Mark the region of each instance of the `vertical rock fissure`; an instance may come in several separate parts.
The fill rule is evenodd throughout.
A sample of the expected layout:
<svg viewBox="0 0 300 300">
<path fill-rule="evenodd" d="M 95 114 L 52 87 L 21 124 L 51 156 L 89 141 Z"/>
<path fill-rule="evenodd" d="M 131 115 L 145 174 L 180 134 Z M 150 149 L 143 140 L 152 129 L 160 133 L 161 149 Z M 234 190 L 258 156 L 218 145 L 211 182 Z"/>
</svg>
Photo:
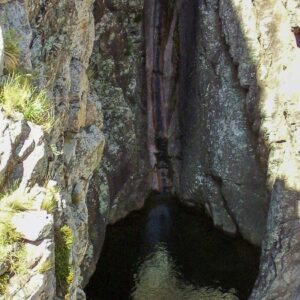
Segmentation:
<svg viewBox="0 0 300 300">
<path fill-rule="evenodd" d="M 166 2 L 159 0 L 154 1 L 145 0 L 145 37 L 146 59 L 146 75 L 147 97 L 147 124 L 147 140 L 150 162 L 152 171 L 150 188 L 155 191 L 164 192 L 170 191 L 173 185 L 172 170 L 172 165 L 170 162 L 170 156 L 168 152 L 168 135 L 171 119 L 172 99 L 174 90 L 176 85 L 176 67 L 174 67 L 174 53 L 175 45 L 174 40 L 178 15 L 179 1 L 172 3 L 172 1 Z"/>
</svg>

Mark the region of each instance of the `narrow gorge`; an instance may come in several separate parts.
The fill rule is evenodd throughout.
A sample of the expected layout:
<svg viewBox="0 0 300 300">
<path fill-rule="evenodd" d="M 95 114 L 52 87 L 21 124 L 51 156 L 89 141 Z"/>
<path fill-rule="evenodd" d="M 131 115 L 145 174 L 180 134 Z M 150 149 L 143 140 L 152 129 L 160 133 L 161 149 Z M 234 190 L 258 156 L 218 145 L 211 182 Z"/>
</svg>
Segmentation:
<svg viewBox="0 0 300 300">
<path fill-rule="evenodd" d="M 300 86 L 299 82 L 300 54 L 300 2 L 296 0 L 0 0 L 0 299 L 145 300 L 229 299 L 270 300 L 300 300 Z"/>
</svg>

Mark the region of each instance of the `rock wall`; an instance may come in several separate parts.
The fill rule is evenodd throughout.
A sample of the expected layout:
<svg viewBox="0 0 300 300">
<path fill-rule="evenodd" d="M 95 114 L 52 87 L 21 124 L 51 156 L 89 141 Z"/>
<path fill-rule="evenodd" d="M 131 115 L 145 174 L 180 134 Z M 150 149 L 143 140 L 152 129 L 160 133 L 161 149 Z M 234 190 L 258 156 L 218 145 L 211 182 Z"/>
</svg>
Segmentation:
<svg viewBox="0 0 300 300">
<path fill-rule="evenodd" d="M 181 35 L 181 86 L 180 97 L 182 114 L 180 118 L 181 130 L 183 134 L 182 145 L 182 166 L 180 170 L 180 193 L 185 202 L 195 206 L 203 205 L 214 220 L 215 225 L 230 233 L 240 232 L 244 238 L 258 245 L 262 243 L 262 253 L 260 274 L 253 292 L 251 299 L 299 299 L 299 284 L 297 280 L 300 268 L 296 257 L 299 247 L 299 127 L 298 123 L 300 96 L 297 72 L 300 52 L 298 41 L 300 5 L 295 1 L 238 1 L 187 1 L 183 3 L 179 24 Z"/>
<path fill-rule="evenodd" d="M 145 114 L 145 107 L 143 99 L 143 86 L 144 82 L 143 71 L 143 35 L 142 31 L 143 7 L 143 1 L 119 1 L 96 1 L 94 10 L 96 29 L 96 37 L 90 66 L 92 74 L 91 82 L 93 93 L 100 97 L 105 121 L 103 129 L 107 143 L 101 165 L 97 171 L 96 184 L 100 185 L 99 195 L 95 196 L 99 198 L 103 217 L 105 217 L 106 221 L 112 223 L 124 216 L 132 210 L 142 207 L 148 191 L 148 176 L 149 172 L 145 130 L 146 125 Z"/>
<path fill-rule="evenodd" d="M 143 31 L 143 1 L 122 1 L 118 0 L 108 1 L 100 1 L 96 0 L 94 6 L 94 10 L 96 33 L 93 51 L 89 68 L 91 87 L 92 93 L 100 98 L 105 121 L 103 129 L 106 141 L 106 145 L 101 164 L 95 172 L 91 182 L 88 198 L 89 208 L 89 249 L 81 267 L 84 275 L 84 284 L 86 284 L 96 268 L 96 263 L 99 258 L 104 239 L 106 225 L 115 222 L 132 211 L 142 207 L 149 191 L 149 178 L 150 172 L 148 160 L 146 129 L 147 124 L 146 115 L 146 105 L 144 100 L 144 81 L 143 66 L 144 62 Z"/>
<path fill-rule="evenodd" d="M 88 211 L 86 201 L 86 195 L 93 172 L 100 163 L 104 145 L 104 136 L 102 132 L 102 112 L 99 98 L 91 94 L 87 74 L 87 70 L 94 43 L 94 22 L 92 1 L 31 1 L 1 1 L 0 8 L 1 27 L 4 33 L 11 31 L 17 34 L 20 53 L 20 73 L 30 73 L 37 88 L 46 90 L 48 99 L 55 105 L 55 124 L 48 134 L 43 132 L 40 127 L 24 120 L 22 116 L 17 114 L 8 120 L 1 110 L 1 171 L 0 180 L 2 188 L 19 179 L 18 193 L 33 194 L 35 204 L 26 211 L 25 221 L 41 220 L 39 226 L 45 225 L 48 229 L 34 238 L 22 235 L 26 247 L 28 247 L 28 272 L 27 277 L 14 276 L 9 283 L 9 293 L 3 297 L 7 299 L 64 299 L 85 299 L 82 289 L 80 267 L 88 246 Z M 57 235 L 62 228 L 66 228 L 65 233 L 69 235 L 69 252 L 65 258 L 68 278 L 55 278 L 54 274 L 58 272 L 58 266 L 55 262 L 60 254 Z M 50 179 L 57 188 L 56 209 L 50 214 L 41 209 L 41 202 L 36 194 L 42 194 Z M 40 267 L 46 260 L 48 266 L 41 271 Z M 61 282 L 66 280 L 67 286 Z"/>
<path fill-rule="evenodd" d="M 300 64 L 300 49 L 297 45 L 297 31 L 300 25 L 300 7 L 298 1 L 271 1 L 267 3 L 259 0 L 256 5 L 260 33 L 260 42 L 262 46 L 262 53 L 260 63 L 258 67 L 258 83 L 261 88 L 260 105 L 262 120 L 260 132 L 262 141 L 269 148 L 268 171 L 268 185 L 271 191 L 271 196 L 266 235 L 263 241 L 260 274 L 252 295 L 251 299 L 298 299 L 300 294 L 300 287 L 297 279 L 300 269 L 297 253 L 299 248 L 299 209 L 300 193 L 299 178 L 300 174 L 299 153 L 299 135 L 300 95 L 298 79 L 298 72 Z M 273 19 L 267 18 L 272 13 Z"/>
<path fill-rule="evenodd" d="M 180 194 L 184 201 L 197 205 L 204 205 L 214 221 L 215 225 L 232 234 L 239 232 L 245 238 L 255 244 L 260 244 L 264 233 L 267 208 L 267 194 L 265 186 L 265 176 L 256 155 L 259 116 L 253 116 L 257 92 L 256 78 L 253 58 L 260 49 L 248 47 L 242 31 L 252 32 L 249 39 L 257 46 L 256 40 L 255 22 L 246 22 L 254 12 L 241 4 L 239 9 L 235 10 L 233 1 L 187 1 L 183 3 L 179 24 L 181 36 L 181 72 L 180 103 L 182 113 L 180 117 L 181 130 L 183 134 L 182 145 L 182 168 L 180 172 Z"/>
</svg>

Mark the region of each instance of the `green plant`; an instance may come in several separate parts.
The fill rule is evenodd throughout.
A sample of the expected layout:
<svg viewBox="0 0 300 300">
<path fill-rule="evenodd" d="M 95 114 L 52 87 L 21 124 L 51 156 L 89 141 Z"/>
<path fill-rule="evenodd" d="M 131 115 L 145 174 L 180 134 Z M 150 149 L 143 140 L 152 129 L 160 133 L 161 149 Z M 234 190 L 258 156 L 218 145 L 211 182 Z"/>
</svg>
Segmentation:
<svg viewBox="0 0 300 300">
<path fill-rule="evenodd" d="M 73 234 L 71 228 L 67 225 L 65 225 L 55 231 L 55 271 L 57 280 L 60 287 L 63 293 L 67 296 L 68 291 L 69 287 L 73 280 L 73 271 L 69 261 L 70 261 L 71 248 L 73 243 Z"/>
<path fill-rule="evenodd" d="M 10 276 L 8 274 L 4 274 L 0 276 L 0 295 L 2 295 L 6 294 L 7 290 L 7 288 Z"/>
<path fill-rule="evenodd" d="M 25 258 L 26 254 L 24 243 L 20 235 L 13 227 L 10 221 L 10 216 L 8 213 L 5 218 L 2 218 L 0 225 L 0 265 L 5 266 L 5 273 L 0 276 L 0 295 L 4 295 L 6 293 L 7 285 L 9 281 L 10 277 L 16 274 L 26 274 L 26 262 Z"/>
<path fill-rule="evenodd" d="M 4 246 L 14 244 L 14 243 L 18 243 L 21 239 L 21 238 L 20 234 L 16 232 L 8 218 L 5 218 L 1 221 L 0 226 L 0 246 Z M 8 217 L 10 216 L 8 215 L 7 215 Z"/>
<path fill-rule="evenodd" d="M 0 195 L 0 207 L 1 211 L 9 212 L 13 213 L 19 211 L 25 211 L 31 209 L 34 199 L 28 195 L 20 192 L 17 190 L 13 190 L 13 188 L 8 188 L 10 189 L 6 190 L 4 194 Z"/>
<path fill-rule="evenodd" d="M 53 125 L 54 121 L 53 114 L 53 107 L 47 99 L 45 90 L 38 91 L 31 83 L 30 80 L 30 75 L 10 75 L 3 79 L 0 83 L 1 88 L 0 95 L 0 103 L 3 107 L 7 115 L 10 116 L 16 111 L 23 113 L 25 119 L 34 123 L 43 126 L 44 130 L 49 130 Z"/>
<path fill-rule="evenodd" d="M 40 274 L 45 273 L 54 267 L 53 266 L 53 265 L 51 261 L 50 260 L 46 260 L 46 261 L 42 263 L 42 264 L 39 268 L 39 270 L 38 268 L 39 273 L 42 273 Z"/>
<path fill-rule="evenodd" d="M 57 192 L 58 192 L 56 188 L 54 187 L 51 187 L 47 188 L 45 197 L 42 202 L 41 207 L 41 208 L 49 213 L 51 213 L 55 210 L 57 202 Z"/>
<path fill-rule="evenodd" d="M 4 69 L 7 73 L 11 73 L 15 72 L 19 65 L 19 57 L 20 53 L 19 44 L 19 38 L 14 30 L 10 30 L 5 33 L 4 38 Z"/>
</svg>

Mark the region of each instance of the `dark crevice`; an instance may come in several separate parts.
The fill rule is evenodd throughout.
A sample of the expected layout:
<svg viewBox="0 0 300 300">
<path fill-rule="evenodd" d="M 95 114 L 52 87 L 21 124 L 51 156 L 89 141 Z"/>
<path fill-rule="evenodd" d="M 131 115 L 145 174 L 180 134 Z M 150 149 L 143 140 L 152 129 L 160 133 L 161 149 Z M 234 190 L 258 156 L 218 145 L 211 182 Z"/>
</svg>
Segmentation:
<svg viewBox="0 0 300 300">
<path fill-rule="evenodd" d="M 300 27 L 296 27 L 292 29 L 292 30 L 294 34 L 297 47 L 300 48 Z"/>
<path fill-rule="evenodd" d="M 176 55 L 176 45 L 175 41 L 178 10 L 178 2 L 169 3 L 159 0 L 145 2 L 145 24 L 146 70 L 147 100 L 148 126 L 148 149 L 153 176 L 152 177 L 152 189 L 163 192 L 170 191 L 173 186 L 173 173 L 171 160 L 168 152 L 169 136 L 169 129 L 174 107 L 174 91 L 176 87 L 177 76 Z"/>
</svg>

